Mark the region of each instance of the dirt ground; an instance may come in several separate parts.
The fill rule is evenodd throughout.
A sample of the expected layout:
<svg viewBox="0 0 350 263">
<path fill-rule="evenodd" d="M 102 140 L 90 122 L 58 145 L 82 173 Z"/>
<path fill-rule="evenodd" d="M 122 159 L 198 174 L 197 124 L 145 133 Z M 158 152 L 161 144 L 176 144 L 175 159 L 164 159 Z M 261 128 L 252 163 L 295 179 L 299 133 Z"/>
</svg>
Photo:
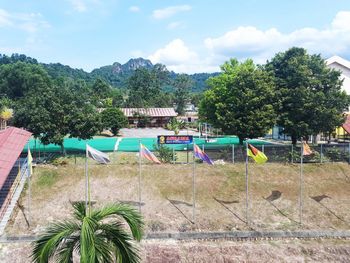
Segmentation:
<svg viewBox="0 0 350 263">
<path fill-rule="evenodd" d="M 344 163 L 308 164 L 304 166 L 303 206 L 302 225 L 298 225 L 299 217 L 299 165 L 267 163 L 261 166 L 251 163 L 249 167 L 249 216 L 250 226 L 246 225 L 245 164 L 229 164 L 210 166 L 203 164 L 195 164 L 196 182 L 196 207 L 195 212 L 196 224 L 192 223 L 192 181 L 193 165 L 180 165 L 164 164 L 160 165 L 146 164 L 142 166 L 141 186 L 142 194 L 141 210 L 146 222 L 145 232 L 223 231 L 246 230 L 289 230 L 304 229 L 317 230 L 321 229 L 334 230 L 350 230 L 350 166 Z M 272 261 L 279 262 L 283 261 L 304 262 L 308 256 L 311 261 L 317 262 L 318 255 L 328 257 L 339 252 L 339 261 L 344 261 L 342 256 L 347 255 L 349 260 L 349 242 L 345 243 L 313 243 L 307 246 L 304 251 L 301 243 L 281 244 L 281 249 L 273 243 L 195 242 L 193 246 L 187 242 L 153 243 L 147 240 L 144 256 L 145 262 L 254 262 L 253 258 L 259 259 L 259 253 L 267 259 L 277 251 L 277 257 L 271 257 Z M 84 167 L 80 159 L 76 165 L 73 159 L 68 159 L 66 165 L 41 165 L 35 168 L 31 184 L 31 200 L 30 213 L 28 207 L 28 186 L 20 201 L 22 209 L 17 209 L 6 230 L 7 235 L 25 235 L 38 234 L 51 222 L 69 217 L 71 210 L 70 202 L 84 200 L 85 192 Z M 121 165 L 116 163 L 104 166 L 89 162 L 89 170 L 92 200 L 99 206 L 111 202 L 124 202 L 138 207 L 138 187 L 139 165 L 135 163 Z M 27 246 L 22 244 L 8 250 L 9 245 L 3 246 L 3 251 L 16 251 L 16 247 Z M 194 252 L 199 253 L 203 250 L 203 257 L 190 257 Z M 246 251 L 247 246 L 252 247 L 253 259 Z M 207 261 L 205 256 L 215 256 L 215 261 Z M 165 255 L 174 253 L 175 260 L 171 260 Z M 238 252 L 237 258 L 229 256 Z M 164 257 L 170 261 L 159 261 Z M 29 228 L 25 220 L 30 222 Z M 7 261 L 11 262 L 26 262 L 24 261 Z"/>
</svg>

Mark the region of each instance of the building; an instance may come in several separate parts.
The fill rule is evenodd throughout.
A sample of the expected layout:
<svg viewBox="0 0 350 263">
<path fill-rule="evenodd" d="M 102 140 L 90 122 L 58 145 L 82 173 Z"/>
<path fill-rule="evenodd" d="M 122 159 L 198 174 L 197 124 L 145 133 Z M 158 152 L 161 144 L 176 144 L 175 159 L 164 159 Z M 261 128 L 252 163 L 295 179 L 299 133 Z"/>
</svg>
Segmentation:
<svg viewBox="0 0 350 263">
<path fill-rule="evenodd" d="M 173 108 L 121 108 L 121 110 L 127 118 L 130 127 L 165 127 L 170 120 L 172 118 L 177 116 L 177 114 Z"/>
<path fill-rule="evenodd" d="M 341 77 L 343 80 L 343 84 L 342 88 L 349 96 L 350 94 L 350 61 L 349 61 L 338 56 L 334 56 L 326 60 L 328 67 L 335 69 L 341 72 Z M 350 135 L 350 117 L 349 112 L 344 114 L 346 114 L 346 119 L 344 124 L 340 127 L 336 129 L 334 136 L 339 140 L 343 140 L 348 139 L 350 138 L 349 133 Z"/>
<path fill-rule="evenodd" d="M 180 116 L 177 117 L 178 120 L 181 120 L 188 123 L 192 123 L 197 122 L 199 118 L 198 117 L 198 108 L 195 107 L 195 105 L 189 102 L 185 103 L 184 114 Z M 174 109 L 177 107 L 175 103 L 174 105 Z"/>
<path fill-rule="evenodd" d="M 344 59 L 338 56 L 334 56 L 326 60 L 326 65 L 327 63 L 328 67 L 338 70 L 341 72 L 341 78 L 344 79 L 343 84 L 343 90 L 346 91 L 347 94 L 350 95 L 350 61 Z"/>
<path fill-rule="evenodd" d="M 8 127 L 0 132 L 0 235 L 2 234 L 11 215 L 16 205 L 24 186 L 29 174 L 28 163 L 27 156 L 20 156 L 31 135 L 31 133 L 21 129 L 13 127 Z"/>
</svg>

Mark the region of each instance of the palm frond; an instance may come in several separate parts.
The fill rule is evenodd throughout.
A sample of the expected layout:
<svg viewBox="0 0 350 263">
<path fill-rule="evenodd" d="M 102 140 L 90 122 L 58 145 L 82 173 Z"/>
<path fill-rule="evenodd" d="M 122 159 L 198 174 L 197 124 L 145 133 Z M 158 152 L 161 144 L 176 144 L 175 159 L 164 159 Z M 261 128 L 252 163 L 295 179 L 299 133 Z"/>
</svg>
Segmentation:
<svg viewBox="0 0 350 263">
<path fill-rule="evenodd" d="M 62 242 L 58 249 L 56 250 L 55 257 L 55 262 L 60 263 L 73 263 L 73 251 L 77 252 L 79 248 L 80 244 L 80 233 L 72 235 L 63 242 Z"/>
<path fill-rule="evenodd" d="M 112 242 L 117 250 L 116 257 L 119 261 L 117 262 L 125 262 L 136 263 L 140 261 L 139 251 L 137 247 L 132 243 L 133 239 L 131 235 L 125 231 L 122 224 L 118 223 L 112 223 L 110 224 L 100 224 L 99 227 L 102 231 L 100 235 L 104 236 L 104 237 Z"/>
<path fill-rule="evenodd" d="M 115 248 L 114 243 L 109 240 L 107 240 L 105 236 L 101 235 L 101 233 L 97 233 L 95 237 L 95 247 L 96 253 L 95 262 L 107 263 L 114 262 L 115 254 L 114 255 Z"/>
<path fill-rule="evenodd" d="M 142 237 L 143 233 L 143 229 L 144 223 L 141 214 L 134 208 L 128 205 L 124 204 L 110 204 L 98 210 L 93 211 L 91 215 L 91 217 L 95 219 L 96 221 L 100 221 L 107 217 L 114 216 L 119 216 L 123 218 L 127 223 L 129 226 L 133 236 L 137 241 L 140 241 Z"/>
<path fill-rule="evenodd" d="M 43 235 L 39 236 L 37 240 L 33 242 L 33 249 L 31 257 L 34 262 L 40 262 L 38 263 L 47 262 L 51 258 L 52 258 L 56 250 L 64 240 L 66 240 L 75 232 L 80 230 L 80 225 L 72 221 L 64 221 L 56 223 L 49 226 Z"/>
<path fill-rule="evenodd" d="M 84 263 L 88 263 L 93 262 L 93 259 L 95 259 L 95 233 L 97 226 L 98 225 L 96 221 L 91 218 L 86 216 L 83 220 L 81 229 L 80 242 L 81 262 Z"/>
<path fill-rule="evenodd" d="M 79 219 L 77 220 L 82 220 L 86 215 L 86 209 L 85 202 L 83 202 L 79 201 L 81 202 L 76 202 L 72 203 L 72 205 L 74 209 L 74 214 L 75 218 Z"/>
</svg>

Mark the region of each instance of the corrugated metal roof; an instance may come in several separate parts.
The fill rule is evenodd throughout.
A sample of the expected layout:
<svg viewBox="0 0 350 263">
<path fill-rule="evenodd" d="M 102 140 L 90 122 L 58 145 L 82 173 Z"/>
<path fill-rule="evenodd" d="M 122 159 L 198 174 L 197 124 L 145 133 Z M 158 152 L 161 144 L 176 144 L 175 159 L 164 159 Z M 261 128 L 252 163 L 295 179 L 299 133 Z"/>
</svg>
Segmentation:
<svg viewBox="0 0 350 263">
<path fill-rule="evenodd" d="M 13 127 L 0 131 L 0 188 L 2 187 L 7 177 L 16 161 L 20 155 L 24 147 L 31 136 L 31 133 L 21 129 Z"/>
<path fill-rule="evenodd" d="M 127 118 L 128 117 L 133 117 L 135 113 L 140 113 L 138 114 L 146 115 L 152 117 L 175 117 L 178 115 L 177 114 L 174 109 L 175 108 L 121 108 L 121 110 Z"/>
</svg>

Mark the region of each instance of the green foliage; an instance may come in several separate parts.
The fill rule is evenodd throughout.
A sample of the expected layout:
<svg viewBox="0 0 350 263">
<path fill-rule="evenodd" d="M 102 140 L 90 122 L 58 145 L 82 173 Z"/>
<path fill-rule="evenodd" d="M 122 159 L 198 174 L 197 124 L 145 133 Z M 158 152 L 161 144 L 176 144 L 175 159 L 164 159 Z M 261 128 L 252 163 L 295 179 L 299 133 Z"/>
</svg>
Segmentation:
<svg viewBox="0 0 350 263">
<path fill-rule="evenodd" d="M 84 139 L 89 139 L 100 130 L 100 120 L 96 108 L 90 103 L 85 82 L 77 81 L 74 82 L 70 81 L 61 83 L 62 86 L 53 85 L 52 82 L 48 82 L 45 86 L 33 83 L 32 88 L 26 94 L 26 96 L 21 98 L 16 101 L 14 120 L 15 125 L 25 128 L 32 132 L 35 137 L 40 139 L 44 145 L 51 143 L 61 145 L 63 151 L 63 140 L 66 135 L 73 137 Z"/>
<path fill-rule="evenodd" d="M 180 130 L 186 128 L 186 123 L 184 121 L 176 119 L 177 118 L 171 118 L 171 119 L 167 125 L 166 128 L 169 130 L 174 131 L 175 135 L 178 135 Z"/>
<path fill-rule="evenodd" d="M 148 70 L 144 68 L 140 68 L 136 69 L 134 73 L 128 80 L 129 98 L 128 96 L 127 105 L 129 107 L 141 108 L 150 107 L 157 107 L 164 106 L 164 102 L 158 98 L 164 96 L 160 86 L 167 80 L 167 75 L 168 73 L 164 66 L 155 66 L 152 70 Z"/>
<path fill-rule="evenodd" d="M 170 163 L 177 160 L 177 158 L 176 154 L 171 148 L 166 146 L 167 145 L 160 144 L 156 144 L 158 145 L 154 145 L 154 146 L 156 153 L 157 157 L 159 158 L 161 162 L 166 163 Z"/>
<path fill-rule="evenodd" d="M 349 159 L 349 155 L 348 151 L 345 152 L 340 150 L 338 147 L 332 147 L 330 148 L 326 148 L 324 152 L 324 157 L 327 158 L 331 161 L 337 162 L 338 161 L 348 161 Z"/>
<path fill-rule="evenodd" d="M 203 93 L 191 93 L 190 95 L 191 103 L 195 105 L 197 107 L 199 107 L 201 99 L 205 96 L 204 95 Z"/>
<path fill-rule="evenodd" d="M 49 76 L 42 66 L 34 64 L 29 64 L 22 62 L 17 62 L 13 64 L 6 64 L 0 66 L 0 94 L 5 94 L 8 99 L 14 100 L 19 99 L 25 96 L 29 91 L 33 89 L 40 90 L 44 90 L 50 87 L 52 84 L 51 80 Z"/>
<path fill-rule="evenodd" d="M 113 134 L 113 135 L 117 135 L 120 129 L 126 127 L 127 127 L 128 123 L 127 119 L 121 110 L 117 108 L 108 108 L 101 112 L 102 125 L 104 129 L 110 129 Z"/>
<path fill-rule="evenodd" d="M 189 77 L 188 75 L 182 74 L 178 75 L 174 82 L 173 86 L 175 87 L 174 101 L 176 104 L 176 110 L 179 115 L 184 115 L 186 103 L 189 101 L 189 97 L 190 89 L 192 85 L 192 81 Z"/>
<path fill-rule="evenodd" d="M 274 109 L 274 85 L 272 76 L 259 67 L 255 66 L 252 60 L 248 60 L 240 64 L 236 59 L 232 59 L 221 67 L 222 72 L 219 76 L 209 79 L 208 83 L 211 89 L 206 91 L 200 105 L 199 113 L 201 118 L 216 127 L 221 129 L 224 133 L 238 135 L 241 144 L 245 138 L 254 138 L 264 136 L 269 129 L 274 125 L 276 117 Z"/>
<path fill-rule="evenodd" d="M 325 62 L 320 55 L 308 55 L 305 49 L 293 47 L 285 52 L 279 53 L 266 65 L 266 69 L 270 71 L 275 77 L 276 93 L 276 110 L 278 114 L 277 124 L 284 128 L 284 133 L 292 137 L 294 145 L 299 137 L 306 137 L 311 134 L 326 133 L 330 133 L 345 120 L 341 113 L 348 108 L 350 102 L 349 97 L 345 92 L 341 90 L 342 82 L 340 79 L 340 72 L 334 70 L 327 67 Z"/>
<path fill-rule="evenodd" d="M 86 263 L 95 262 L 128 262 L 133 263 L 140 262 L 140 258 L 137 247 L 133 244 L 133 240 L 140 241 L 142 237 L 143 221 L 141 215 L 133 208 L 127 205 L 119 204 L 111 204 L 99 209 L 86 210 L 84 202 L 78 202 L 73 204 L 75 218 L 54 223 L 47 227 L 46 231 L 40 235 L 38 239 L 33 242 L 32 258 L 33 262 L 50 262 L 55 259 L 58 262 L 73 262 L 73 252 L 79 253 L 80 258 L 80 262 Z M 130 229 L 130 232 L 125 228 L 123 220 Z"/>
</svg>

